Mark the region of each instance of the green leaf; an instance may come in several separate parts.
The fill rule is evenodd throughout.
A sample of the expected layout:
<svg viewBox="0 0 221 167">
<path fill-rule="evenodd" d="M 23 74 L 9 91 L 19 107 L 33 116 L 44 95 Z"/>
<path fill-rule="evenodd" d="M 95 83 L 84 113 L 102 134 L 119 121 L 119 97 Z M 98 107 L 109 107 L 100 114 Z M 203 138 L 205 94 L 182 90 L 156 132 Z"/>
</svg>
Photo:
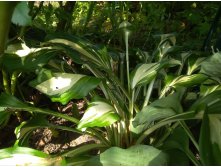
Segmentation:
<svg viewBox="0 0 221 167">
<path fill-rule="evenodd" d="M 202 124 L 200 132 L 199 147 L 200 145 L 200 156 L 203 163 L 203 165 L 211 166 L 220 165 L 221 165 L 221 161 L 220 157 L 221 153 L 221 115 L 220 108 L 216 108 L 219 107 L 220 107 L 220 105 L 213 108 L 214 109 L 216 110 L 218 114 L 209 114 L 210 111 L 209 110 L 205 112 L 203 117 Z"/>
<path fill-rule="evenodd" d="M 155 78 L 159 70 L 160 70 L 165 67 L 168 67 L 176 65 L 180 65 L 180 61 L 178 61 L 174 59 L 169 59 L 171 60 L 164 60 L 158 63 L 141 64 L 131 72 L 130 76 L 131 80 L 131 88 L 133 89 L 137 86 L 141 86 L 149 83 Z"/>
<path fill-rule="evenodd" d="M 94 149 L 96 149 L 108 147 L 102 144 L 91 143 L 93 144 L 88 144 L 80 146 L 71 150 L 69 150 L 66 152 L 61 154 L 62 157 L 67 157 L 74 158 L 84 154 L 84 155 L 88 152 Z"/>
<path fill-rule="evenodd" d="M 74 123 L 78 123 L 79 121 L 73 117 L 67 116 L 69 115 L 62 114 L 58 112 L 50 111 L 52 110 L 38 108 L 28 104 L 22 102 L 15 97 L 11 95 L 4 93 L 3 92 L 0 96 L 0 107 L 6 107 L 12 109 L 14 109 L 9 111 L 14 112 L 20 110 L 26 111 L 39 113 L 43 114 L 50 115 L 65 119 L 70 121 Z"/>
<path fill-rule="evenodd" d="M 168 150 L 163 151 L 168 154 L 169 158 L 168 166 L 189 166 L 190 164 L 189 159 L 184 152 L 181 151 L 177 149 L 172 149 Z"/>
<path fill-rule="evenodd" d="M 66 158 L 66 165 L 69 166 L 85 166 L 85 165 L 91 157 L 92 156 L 83 155 L 79 155 L 81 156 L 77 156 L 73 158 L 72 157 L 70 158 Z"/>
<path fill-rule="evenodd" d="M 78 125 L 78 129 L 82 129 L 90 127 L 101 127 L 108 126 L 117 121 L 121 118 L 119 116 L 116 112 L 115 108 L 109 104 L 103 101 L 95 101 L 91 103 L 83 116 Z"/>
<path fill-rule="evenodd" d="M 136 114 L 132 123 L 133 124 L 133 128 L 135 128 L 134 132 L 137 133 L 139 133 L 143 131 L 149 127 L 150 125 L 156 121 L 158 121 L 176 114 L 177 113 L 181 113 L 183 110 L 179 100 L 180 98 L 178 93 L 174 94 L 173 94 L 155 101 L 148 106 L 144 107 L 140 112 Z"/>
<path fill-rule="evenodd" d="M 19 141 L 19 145 L 26 146 L 28 146 L 29 140 L 29 138 L 33 131 L 39 128 L 44 128 L 59 129 L 67 131 L 70 131 L 76 133 L 81 133 L 81 132 L 76 130 L 73 128 L 71 128 L 64 126 L 55 125 L 48 122 L 45 115 L 40 114 L 36 114 L 35 116 L 26 122 L 22 122 L 17 128 L 16 126 L 15 132 L 16 136 Z"/>
<path fill-rule="evenodd" d="M 4 166 L 36 166 L 34 165 L 43 166 L 64 165 L 66 164 L 64 159 L 61 157 L 55 157 L 53 158 L 48 155 L 47 154 L 37 150 L 25 147 L 19 147 L 15 145 L 15 146 L 9 148 L 3 149 L 0 150 L 0 164 Z"/>
<path fill-rule="evenodd" d="M 104 166 L 146 166 L 148 165 L 153 166 L 162 165 L 162 166 L 167 164 L 167 155 L 161 151 L 151 146 L 145 145 L 134 145 L 127 149 L 123 149 L 118 147 L 112 147 L 108 149 L 104 152 L 99 155 L 97 159 L 101 162 L 97 164 L 92 164 L 94 165 L 98 165 L 102 164 Z M 90 165 L 88 162 L 86 165 Z"/>
<path fill-rule="evenodd" d="M 55 56 L 55 50 L 46 49 L 42 48 L 44 49 L 38 49 L 32 52 L 31 50 L 25 51 L 27 50 L 20 50 L 24 55 L 20 57 L 19 58 L 18 52 L 19 50 L 9 53 L 9 52 L 3 55 L 2 60 L 3 68 L 4 68 L 8 71 L 12 72 L 17 70 L 26 72 L 33 71 L 33 72 L 37 69 L 42 67 L 46 64 L 47 64 L 49 60 Z"/>
<path fill-rule="evenodd" d="M 180 90 L 173 94 L 171 94 L 163 98 L 156 100 L 149 105 L 151 106 L 163 108 L 169 108 L 173 109 L 176 113 L 182 113 L 183 111 L 183 110 L 182 106 L 180 102 L 182 98 L 182 90 Z"/>
<path fill-rule="evenodd" d="M 203 74 L 194 74 L 192 75 L 180 76 L 174 79 L 169 85 L 169 87 L 176 87 L 178 86 L 189 87 L 200 84 L 207 79 L 208 79 L 208 76 L 207 76 Z"/>
<path fill-rule="evenodd" d="M 4 107 L 0 107 L 0 130 L 3 126 L 4 128 L 4 126 L 8 121 L 10 117 L 11 113 L 7 111 L 5 111 L 6 108 Z"/>
<path fill-rule="evenodd" d="M 175 128 L 170 135 L 164 142 L 160 148 L 161 149 L 168 153 L 170 156 L 169 166 L 170 165 L 189 165 L 189 159 L 186 154 L 189 150 L 189 140 L 188 136 L 185 132 L 183 128 L 179 126 L 180 127 Z"/>
<path fill-rule="evenodd" d="M 221 85 L 201 85 L 200 88 L 200 96 L 205 96 L 217 90 L 221 90 Z"/>
<path fill-rule="evenodd" d="M 202 63 L 201 67 L 201 71 L 200 72 L 212 77 L 216 77 L 221 78 L 221 53 L 217 52 L 219 53 L 216 53 Z"/>
<path fill-rule="evenodd" d="M 140 111 L 142 112 L 137 113 L 137 114 L 134 119 L 132 123 L 135 128 L 139 126 L 141 126 L 143 127 L 142 130 L 143 131 L 148 128 L 151 124 L 155 122 L 173 115 L 175 115 L 175 111 L 170 108 L 164 108 L 158 107 L 146 106 Z"/>
<path fill-rule="evenodd" d="M 189 140 L 188 136 L 185 132 L 183 128 L 179 126 L 180 127 L 178 127 L 172 131 L 171 135 L 168 137 L 162 146 L 163 151 L 164 150 L 171 149 L 178 149 L 184 152 L 188 150 L 189 150 Z"/>
<path fill-rule="evenodd" d="M 196 59 L 195 57 L 188 59 L 188 74 L 191 74 L 197 70 L 206 58 L 207 57 L 201 57 Z"/>
<path fill-rule="evenodd" d="M 12 18 L 12 22 L 15 24 L 19 25 L 20 26 L 27 26 L 31 24 L 32 20 L 30 16 L 29 15 L 29 10 L 28 3 L 26 2 L 22 2 L 18 3 L 14 10 Z"/>
<path fill-rule="evenodd" d="M 39 73 L 38 78 L 30 82 L 30 85 L 51 98 L 52 102 L 59 102 L 63 104 L 64 105 L 68 103 L 71 99 L 79 99 L 84 97 L 93 89 L 100 83 L 100 79 L 97 78 L 84 75 L 77 74 L 61 73 L 55 73 L 48 75 L 47 70 L 42 73 Z"/>
<path fill-rule="evenodd" d="M 155 77 L 160 66 L 158 63 L 151 63 L 149 64 L 143 64 L 141 65 L 131 73 L 131 88 L 133 89 L 137 86 L 147 84 L 152 81 L 154 77 Z"/>
<path fill-rule="evenodd" d="M 208 107 L 213 107 L 214 105 L 212 104 L 216 104 L 216 106 L 218 102 L 219 104 L 221 97 L 221 90 L 217 90 L 209 94 L 208 95 L 201 98 L 194 103 L 190 108 L 190 110 L 197 110 L 198 107 L 204 105 Z M 218 110 L 213 110 L 216 111 Z"/>
<path fill-rule="evenodd" d="M 111 56 L 109 56 L 106 48 L 105 47 L 101 47 L 95 46 L 89 42 L 78 37 L 65 34 L 52 34 L 48 36 L 47 37 L 47 38 L 49 41 L 45 43 L 46 45 L 59 46 L 63 46 L 65 45 L 75 51 L 76 51 L 81 54 L 81 60 L 83 60 L 94 64 L 101 69 L 107 70 L 111 70 Z M 66 48 L 62 47 L 64 50 L 65 52 L 65 49 Z"/>
</svg>

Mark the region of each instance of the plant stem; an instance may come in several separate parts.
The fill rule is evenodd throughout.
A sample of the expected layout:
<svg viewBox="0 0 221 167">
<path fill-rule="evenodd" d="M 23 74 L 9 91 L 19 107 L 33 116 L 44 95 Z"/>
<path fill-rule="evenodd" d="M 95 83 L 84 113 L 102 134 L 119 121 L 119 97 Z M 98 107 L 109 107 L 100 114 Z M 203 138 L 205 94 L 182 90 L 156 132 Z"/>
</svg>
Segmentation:
<svg viewBox="0 0 221 167">
<path fill-rule="evenodd" d="M 149 85 L 148 88 L 147 92 L 144 103 L 143 104 L 143 108 L 148 105 L 151 94 L 153 89 L 153 84 L 154 86 L 155 79 L 153 79 Z"/>
<path fill-rule="evenodd" d="M 125 38 L 126 52 L 126 62 L 127 76 L 128 90 L 129 95 L 130 93 L 130 83 L 129 68 L 129 60 L 128 45 L 128 41 L 129 33 L 127 30 L 125 33 Z"/>
<path fill-rule="evenodd" d="M 199 162 L 190 150 L 188 149 L 189 150 L 185 150 L 185 152 L 186 154 L 193 163 L 193 164 L 197 166 L 201 166 L 200 162 Z"/>
<path fill-rule="evenodd" d="M 135 92 L 133 88 L 132 93 L 132 95 L 131 100 L 129 104 L 130 118 L 130 119 L 133 118 L 134 102 L 134 96 Z"/>
<path fill-rule="evenodd" d="M 141 89 L 141 86 L 138 86 L 135 93 L 134 98 L 134 102 L 136 102 L 136 101 Z"/>
<path fill-rule="evenodd" d="M 124 62 L 125 54 L 124 53 L 120 53 L 120 80 L 122 85 L 124 85 Z"/>
<path fill-rule="evenodd" d="M 0 1 L 0 31 L 1 32 L 0 35 L 0 57 L 4 52 L 6 43 L 8 36 L 9 28 L 11 23 L 11 19 L 13 12 L 14 8 L 18 2 L 14 2 Z"/>
<path fill-rule="evenodd" d="M 3 81 L 4 90 L 7 94 L 11 94 L 11 93 L 9 85 L 8 74 L 4 71 L 6 70 L 2 69 Z"/>
<path fill-rule="evenodd" d="M 15 90 L 17 81 L 18 73 L 17 71 L 16 71 L 12 73 L 11 80 L 11 94 L 14 95 L 15 94 Z"/>
<path fill-rule="evenodd" d="M 159 147 L 162 145 L 160 144 L 164 144 L 163 143 L 171 133 L 172 130 L 176 128 L 179 124 L 179 122 L 174 123 L 169 129 L 168 127 L 168 130 L 161 138 L 155 145 L 155 147 Z"/>
<path fill-rule="evenodd" d="M 198 144 L 194 138 L 194 136 L 193 135 L 184 121 L 179 121 L 180 124 L 183 128 L 187 134 L 194 145 L 196 148 L 198 152 L 199 150 L 199 145 Z"/>
</svg>

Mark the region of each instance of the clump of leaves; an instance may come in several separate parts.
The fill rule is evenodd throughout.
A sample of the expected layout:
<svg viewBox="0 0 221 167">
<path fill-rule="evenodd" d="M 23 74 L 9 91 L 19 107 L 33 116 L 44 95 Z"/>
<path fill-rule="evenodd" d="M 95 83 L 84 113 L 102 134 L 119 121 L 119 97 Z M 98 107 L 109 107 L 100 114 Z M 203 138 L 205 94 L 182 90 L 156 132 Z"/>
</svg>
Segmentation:
<svg viewBox="0 0 221 167">
<path fill-rule="evenodd" d="M 135 69 L 130 70 L 130 58 L 128 41 L 130 36 L 128 32 L 124 32 L 126 48 L 125 53 L 125 61 L 119 57 L 117 64 L 117 72 L 116 66 L 106 47 L 98 47 L 78 37 L 64 34 L 54 34 L 48 37 L 46 42 L 42 44 L 42 48 L 32 51 L 28 54 L 20 58 L 17 53 L 8 53 L 3 56 L 4 69 L 10 72 L 21 72 L 26 74 L 35 73 L 36 78 L 28 83 L 29 85 L 48 96 L 52 102 L 59 102 L 64 105 L 73 99 L 85 98 L 90 101 L 87 109 L 83 116 L 80 120 L 77 118 L 43 108 L 36 107 L 20 100 L 11 95 L 3 93 L 0 97 L 0 106 L 3 107 L 0 111 L 3 115 L 7 113 L 26 111 L 32 114 L 32 119 L 21 124 L 16 131 L 17 137 L 20 145 L 27 145 L 31 132 L 38 127 L 45 127 L 52 126 L 59 129 L 80 133 L 86 133 L 98 139 L 102 143 L 80 146 L 80 147 L 62 154 L 61 157 L 66 157 L 68 165 L 73 164 L 73 158 L 78 164 L 95 165 L 164 165 L 176 163 L 170 159 L 170 150 L 174 150 L 185 157 L 183 161 L 188 166 L 188 158 L 195 165 L 208 165 L 221 164 L 216 154 L 220 152 L 220 146 L 218 128 L 213 123 L 220 123 L 219 117 L 220 113 L 218 109 L 220 102 L 220 90 L 213 89 L 205 94 L 202 92 L 198 100 L 199 93 L 192 89 L 201 87 L 208 82 L 212 82 L 215 86 L 219 86 L 219 73 L 211 73 L 211 63 L 219 54 L 213 56 L 208 59 L 204 59 L 196 57 L 196 60 L 190 62 L 190 56 L 196 56 L 193 54 L 180 52 L 175 45 L 176 41 L 173 34 L 160 35 L 161 39 L 156 49 L 148 59 L 142 59 Z M 68 72 L 57 64 L 52 66 L 49 61 L 56 56 L 58 56 L 58 53 L 64 53 L 72 59 L 75 63 L 82 64 L 87 70 L 88 75 Z M 44 118 L 39 117 L 36 122 L 36 115 L 33 113 L 51 115 L 57 117 L 63 118 L 73 123 L 73 127 L 57 126 L 52 125 Z M 198 119 L 202 120 L 202 125 L 200 134 L 199 145 L 194 136 L 184 120 Z M 101 153 L 95 157 L 91 156 L 87 157 L 79 158 L 80 155 L 96 148 L 101 148 Z M 202 158 L 201 161 L 197 159 L 189 147 L 189 139 L 195 147 L 194 151 L 198 152 Z M 123 69 L 120 61 L 126 62 L 126 70 Z M 190 107 L 184 106 L 183 102 L 191 102 Z M 13 66 L 8 65 L 9 60 L 13 60 Z M 178 138 L 181 131 L 185 138 Z M 184 68 L 184 64 L 188 64 L 187 70 Z M 124 25 L 123 31 L 127 31 Z M 210 152 L 210 158 L 206 152 Z M 127 77 L 123 80 L 122 75 Z M 112 155 L 116 156 L 114 161 Z M 206 143 L 208 147 L 203 147 Z M 52 56 L 47 56 L 47 53 Z"/>
</svg>

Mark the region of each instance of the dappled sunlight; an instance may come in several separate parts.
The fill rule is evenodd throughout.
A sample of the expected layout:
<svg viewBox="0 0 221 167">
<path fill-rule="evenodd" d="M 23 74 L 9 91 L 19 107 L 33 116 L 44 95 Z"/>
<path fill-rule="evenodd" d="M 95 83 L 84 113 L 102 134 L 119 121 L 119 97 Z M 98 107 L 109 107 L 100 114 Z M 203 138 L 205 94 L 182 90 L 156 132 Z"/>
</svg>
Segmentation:
<svg viewBox="0 0 221 167">
<path fill-rule="evenodd" d="M 52 78 L 49 83 L 50 85 L 50 89 L 53 91 L 55 91 L 59 89 L 62 89 L 69 86 L 71 83 L 71 79 L 67 78 L 58 77 L 56 78 Z"/>
<path fill-rule="evenodd" d="M 32 155 L 26 154 L 15 154 L 11 157 L 2 159 L 0 161 L 1 166 L 21 166 L 38 165 L 49 165 L 50 163 L 49 161 L 48 163 L 48 159 L 44 158 L 37 157 Z"/>
</svg>

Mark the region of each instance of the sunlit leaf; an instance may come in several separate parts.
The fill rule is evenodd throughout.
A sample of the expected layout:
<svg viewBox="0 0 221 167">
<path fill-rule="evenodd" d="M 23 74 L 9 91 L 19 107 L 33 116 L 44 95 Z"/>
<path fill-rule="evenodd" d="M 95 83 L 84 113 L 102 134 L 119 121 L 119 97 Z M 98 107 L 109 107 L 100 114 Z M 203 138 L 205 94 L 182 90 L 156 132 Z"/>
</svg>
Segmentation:
<svg viewBox="0 0 221 167">
<path fill-rule="evenodd" d="M 165 60 L 158 63 L 141 64 L 131 72 L 130 76 L 131 80 L 131 88 L 133 89 L 137 86 L 139 86 L 147 84 L 151 82 L 156 76 L 160 69 L 161 70 L 163 68 L 174 67 L 172 66 L 180 65 L 181 62 L 174 59 L 168 59 L 170 60 Z"/>
<path fill-rule="evenodd" d="M 25 2 L 22 2 L 18 3 L 16 7 L 15 8 L 12 18 L 12 22 L 15 24 L 18 24 L 20 26 L 27 26 L 31 24 L 32 20 L 30 16 L 29 15 L 29 10 L 28 3 L 24 1 Z"/>
<path fill-rule="evenodd" d="M 108 126 L 117 121 L 121 118 L 119 116 L 116 112 L 115 108 L 109 104 L 103 101 L 95 101 L 91 103 L 83 116 L 78 125 L 78 129 L 81 129 L 91 127 L 101 127 Z"/>
<path fill-rule="evenodd" d="M 30 85 L 50 97 L 53 102 L 59 102 L 63 104 L 67 104 L 71 99 L 79 99 L 84 97 L 93 89 L 100 83 L 100 79 L 97 78 L 84 75 L 77 74 L 63 73 L 54 73 L 50 75 L 45 75 L 46 70 L 44 73 L 40 73 L 37 79 L 34 80 L 30 82 Z M 44 80 L 41 79 L 45 76 Z"/>
<path fill-rule="evenodd" d="M 217 90 L 221 90 L 221 85 L 201 85 L 200 88 L 200 96 L 205 96 Z"/>
<path fill-rule="evenodd" d="M 161 151 L 157 149 L 152 146 L 144 145 L 134 145 L 129 148 L 125 149 L 124 149 L 117 147 L 112 147 L 108 149 L 104 152 L 99 155 L 97 159 L 97 161 L 93 162 L 93 160 L 90 160 L 94 163 L 93 165 L 112 166 L 146 166 L 151 165 L 149 166 L 167 165 L 167 155 Z M 90 161 L 85 165 L 92 165 Z"/>
<path fill-rule="evenodd" d="M 207 57 L 201 57 L 195 60 L 194 58 L 190 59 L 192 58 L 188 59 L 188 74 L 191 74 L 197 70 L 206 58 Z"/>
<path fill-rule="evenodd" d="M 40 68 L 47 64 L 50 59 L 54 57 L 56 53 L 55 52 L 54 50 L 47 49 L 41 48 L 43 49 L 25 50 L 20 50 L 23 53 L 20 54 L 25 54 L 21 57 L 15 53 L 19 50 L 15 51 L 9 51 L 11 52 L 10 54 L 8 50 L 8 53 L 4 54 L 2 58 L 2 62 L 3 68 L 4 68 L 8 71 L 12 72 L 17 70 L 21 71 L 30 72 L 32 71 L 33 72 L 38 68 Z"/>
<path fill-rule="evenodd" d="M 141 85 L 147 84 L 151 81 L 152 81 L 154 77 L 155 77 L 160 66 L 159 64 L 155 63 L 152 63 L 148 64 L 143 64 L 136 69 L 131 73 L 131 87 L 133 90 L 136 86 Z"/>
<path fill-rule="evenodd" d="M 208 76 L 207 76 L 203 74 L 194 74 L 192 75 L 180 76 L 174 79 L 168 86 L 171 87 L 183 86 L 184 87 L 189 87 L 200 84 L 207 79 L 208 79 Z"/>
<path fill-rule="evenodd" d="M 66 164 L 64 159 L 61 157 L 55 157 L 53 158 L 48 155 L 47 154 L 37 150 L 25 147 L 21 147 L 15 146 L 10 148 L 2 149 L 0 151 L 0 164 L 4 166 L 37 166 L 35 165 L 42 166 L 64 165 Z"/>
</svg>

